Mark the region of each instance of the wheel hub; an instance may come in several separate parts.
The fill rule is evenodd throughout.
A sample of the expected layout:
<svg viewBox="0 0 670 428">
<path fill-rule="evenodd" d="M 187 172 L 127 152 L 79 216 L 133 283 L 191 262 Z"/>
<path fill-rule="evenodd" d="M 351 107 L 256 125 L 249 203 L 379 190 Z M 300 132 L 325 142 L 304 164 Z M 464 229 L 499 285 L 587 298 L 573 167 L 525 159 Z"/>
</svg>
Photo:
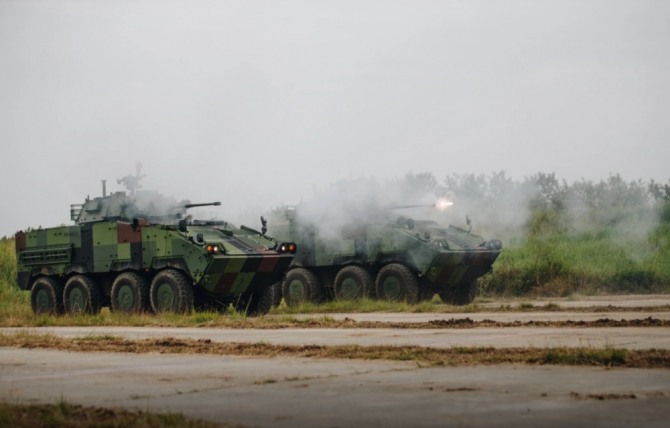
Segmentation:
<svg viewBox="0 0 670 428">
<path fill-rule="evenodd" d="M 359 289 L 358 284 L 356 280 L 352 278 L 347 278 L 342 281 L 340 287 L 339 292 L 341 299 L 354 299 L 359 297 Z"/>
<path fill-rule="evenodd" d="M 49 294 L 46 290 L 41 289 L 36 292 L 35 299 L 36 305 L 40 311 L 48 311 L 51 307 L 51 300 Z"/>
<path fill-rule="evenodd" d="M 298 280 L 292 280 L 289 284 L 288 290 L 291 299 L 296 301 L 300 301 L 305 299 L 306 292 L 305 290 L 305 286 L 302 281 Z"/>
<path fill-rule="evenodd" d="M 135 303 L 135 299 L 133 291 L 130 286 L 125 285 L 120 287 L 118 293 L 118 297 L 117 297 L 119 305 L 121 309 L 126 311 L 132 309 Z"/>
<path fill-rule="evenodd" d="M 396 300 L 400 298 L 402 293 L 402 285 L 399 279 L 394 276 L 390 276 L 385 278 L 382 285 L 384 296 L 389 299 L 393 299 Z"/>
<path fill-rule="evenodd" d="M 161 310 L 166 310 L 172 308 L 174 301 L 174 291 L 171 286 L 171 284 L 163 283 L 158 286 L 157 291 L 157 295 L 158 305 Z"/>
<path fill-rule="evenodd" d="M 78 288 L 73 288 L 70 293 L 69 297 L 70 307 L 73 312 L 79 312 L 83 311 L 85 307 L 86 299 L 82 291 Z"/>
</svg>

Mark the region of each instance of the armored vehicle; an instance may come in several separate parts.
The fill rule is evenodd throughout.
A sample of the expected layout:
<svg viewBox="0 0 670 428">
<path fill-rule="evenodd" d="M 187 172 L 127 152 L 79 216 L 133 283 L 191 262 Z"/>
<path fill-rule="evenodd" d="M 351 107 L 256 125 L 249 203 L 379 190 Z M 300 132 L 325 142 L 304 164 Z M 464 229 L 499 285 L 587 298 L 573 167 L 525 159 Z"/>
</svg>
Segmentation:
<svg viewBox="0 0 670 428">
<path fill-rule="evenodd" d="M 23 290 L 30 290 L 32 310 L 36 313 L 97 313 L 104 305 L 116 312 L 138 313 L 143 311 L 188 313 L 194 307 L 227 308 L 230 304 L 253 315 L 265 313 L 280 300 L 280 284 L 297 248 L 294 243 L 280 243 L 261 232 L 244 226 L 238 228 L 224 221 L 196 220 L 186 212 L 191 208 L 221 203 L 193 204 L 188 201 L 176 202 L 155 192 L 139 190 L 139 169 L 138 175 L 121 178 L 130 193 L 121 191 L 107 195 L 104 180 L 102 195 L 71 207 L 71 215 L 74 225 L 16 232 L 18 285 Z"/>
<path fill-rule="evenodd" d="M 289 306 L 305 301 L 319 302 L 323 299 L 356 299 L 364 296 L 411 303 L 431 298 L 437 293 L 444 302 L 460 305 L 471 303 L 477 292 L 477 279 L 488 272 L 501 251 L 502 243 L 498 240 L 486 240 L 467 229 L 451 225 L 444 227 L 431 220 L 415 220 L 390 210 L 377 220 L 353 221 L 333 227 L 308 221 L 301 217 L 300 207 L 282 209 L 280 217 L 284 222 L 274 219 L 272 233 L 279 238 L 298 242 L 299 250 L 289 268 L 282 286 L 283 297 Z"/>
</svg>

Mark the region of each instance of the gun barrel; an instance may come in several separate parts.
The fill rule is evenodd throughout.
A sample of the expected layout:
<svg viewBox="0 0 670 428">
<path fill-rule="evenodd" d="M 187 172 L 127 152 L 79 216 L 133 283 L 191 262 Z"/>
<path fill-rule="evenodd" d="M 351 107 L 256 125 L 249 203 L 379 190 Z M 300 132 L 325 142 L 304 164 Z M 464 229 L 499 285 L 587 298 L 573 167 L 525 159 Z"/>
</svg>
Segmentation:
<svg viewBox="0 0 670 428">
<path fill-rule="evenodd" d="M 417 208 L 436 208 L 441 211 L 443 211 L 454 204 L 453 202 L 445 198 L 439 198 L 435 203 L 431 204 L 426 204 L 404 205 L 389 206 L 390 209 L 396 209 Z"/>
<path fill-rule="evenodd" d="M 405 209 L 410 208 L 429 207 L 433 207 L 436 205 L 432 204 L 418 204 L 414 205 L 397 205 L 389 206 L 390 209 Z"/>
<path fill-rule="evenodd" d="M 220 206 L 221 204 L 221 202 L 217 201 L 218 202 L 202 203 L 196 203 L 186 204 L 185 203 L 184 208 L 188 209 L 189 208 L 207 206 Z"/>
</svg>

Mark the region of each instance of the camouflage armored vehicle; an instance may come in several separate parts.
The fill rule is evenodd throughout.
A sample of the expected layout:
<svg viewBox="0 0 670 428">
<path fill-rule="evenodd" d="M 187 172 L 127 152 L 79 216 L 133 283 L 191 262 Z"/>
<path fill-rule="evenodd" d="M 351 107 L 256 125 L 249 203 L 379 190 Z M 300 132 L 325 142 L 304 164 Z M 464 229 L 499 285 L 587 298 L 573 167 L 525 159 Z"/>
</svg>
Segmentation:
<svg viewBox="0 0 670 428">
<path fill-rule="evenodd" d="M 443 227 L 434 221 L 421 221 L 399 215 L 389 210 L 377 220 L 354 221 L 334 227 L 308 221 L 301 217 L 300 207 L 285 209 L 273 222 L 272 233 L 279 238 L 298 242 L 299 249 L 288 271 L 282 287 L 283 297 L 289 306 L 305 301 L 319 302 L 323 299 L 356 299 L 364 296 L 413 303 L 423 299 L 428 299 L 437 294 L 447 303 L 462 305 L 470 303 L 477 293 L 477 279 L 489 271 L 503 246 L 499 240 L 486 240 L 466 229 L 454 226 Z"/>
<path fill-rule="evenodd" d="M 187 209 L 221 203 L 195 204 L 185 201 L 178 203 L 155 192 L 138 190 L 140 175 L 122 178 L 130 192 L 115 192 L 107 196 L 103 180 L 103 195 L 72 206 L 71 217 L 75 225 L 17 232 L 15 236 L 17 259 L 18 285 L 23 290 L 30 290 L 32 310 L 36 313 L 96 313 L 105 305 L 113 311 L 135 313 L 144 311 L 189 313 L 194 307 L 224 308 L 231 304 L 251 314 L 263 314 L 279 301 L 281 280 L 292 259 L 296 244 L 278 242 L 253 229 L 243 226 L 238 228 L 226 222 L 196 220 L 187 214 Z"/>
</svg>

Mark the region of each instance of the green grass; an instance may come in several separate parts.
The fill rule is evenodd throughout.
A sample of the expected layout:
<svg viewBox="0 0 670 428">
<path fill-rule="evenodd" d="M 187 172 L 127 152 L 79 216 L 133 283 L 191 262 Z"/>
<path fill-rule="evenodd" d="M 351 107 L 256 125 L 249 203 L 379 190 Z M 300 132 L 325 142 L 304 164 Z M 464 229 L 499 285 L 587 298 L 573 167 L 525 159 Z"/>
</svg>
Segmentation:
<svg viewBox="0 0 670 428">
<path fill-rule="evenodd" d="M 602 349 L 581 349 L 556 348 L 548 350 L 540 361 L 541 364 L 558 365 L 576 365 L 599 366 L 613 367 L 614 366 L 625 366 L 629 360 L 627 350 L 610 348 Z"/>
<path fill-rule="evenodd" d="M 536 236 L 517 247 L 504 249 L 493 267 L 493 271 L 482 279 L 481 284 L 485 294 L 495 296 L 567 296 L 577 293 L 586 295 L 608 293 L 670 293 L 670 230 L 661 228 L 653 236 L 619 243 L 606 234 L 574 236 L 557 232 L 544 236 Z"/>
<path fill-rule="evenodd" d="M 10 323 L 14 320 L 21 320 L 31 315 L 31 313 L 28 293 L 24 293 L 19 290 L 16 284 L 16 258 L 14 240 L 4 238 L 0 240 L 0 319 Z"/>
<path fill-rule="evenodd" d="M 232 425 L 214 423 L 191 419 L 179 414 L 169 413 L 161 413 L 81 406 L 61 400 L 54 404 L 22 404 L 0 403 L 0 426 L 23 428 L 41 427 L 60 428 L 74 427 L 83 428 L 105 427 L 112 428 L 123 428 L 127 427 L 140 428 L 182 427 L 199 428 L 227 427 Z"/>
<path fill-rule="evenodd" d="M 336 300 L 325 302 L 319 304 L 309 303 L 304 303 L 291 307 L 282 304 L 280 307 L 273 309 L 272 313 L 277 314 L 321 313 L 340 313 L 355 312 L 359 313 L 378 312 L 406 312 L 417 313 L 450 311 L 450 309 L 456 309 L 455 307 L 443 304 L 438 298 L 431 300 L 419 302 L 418 304 L 412 305 L 401 302 L 392 302 L 366 298 L 358 300 Z M 458 307 L 458 312 L 468 312 L 473 306 Z"/>
</svg>

